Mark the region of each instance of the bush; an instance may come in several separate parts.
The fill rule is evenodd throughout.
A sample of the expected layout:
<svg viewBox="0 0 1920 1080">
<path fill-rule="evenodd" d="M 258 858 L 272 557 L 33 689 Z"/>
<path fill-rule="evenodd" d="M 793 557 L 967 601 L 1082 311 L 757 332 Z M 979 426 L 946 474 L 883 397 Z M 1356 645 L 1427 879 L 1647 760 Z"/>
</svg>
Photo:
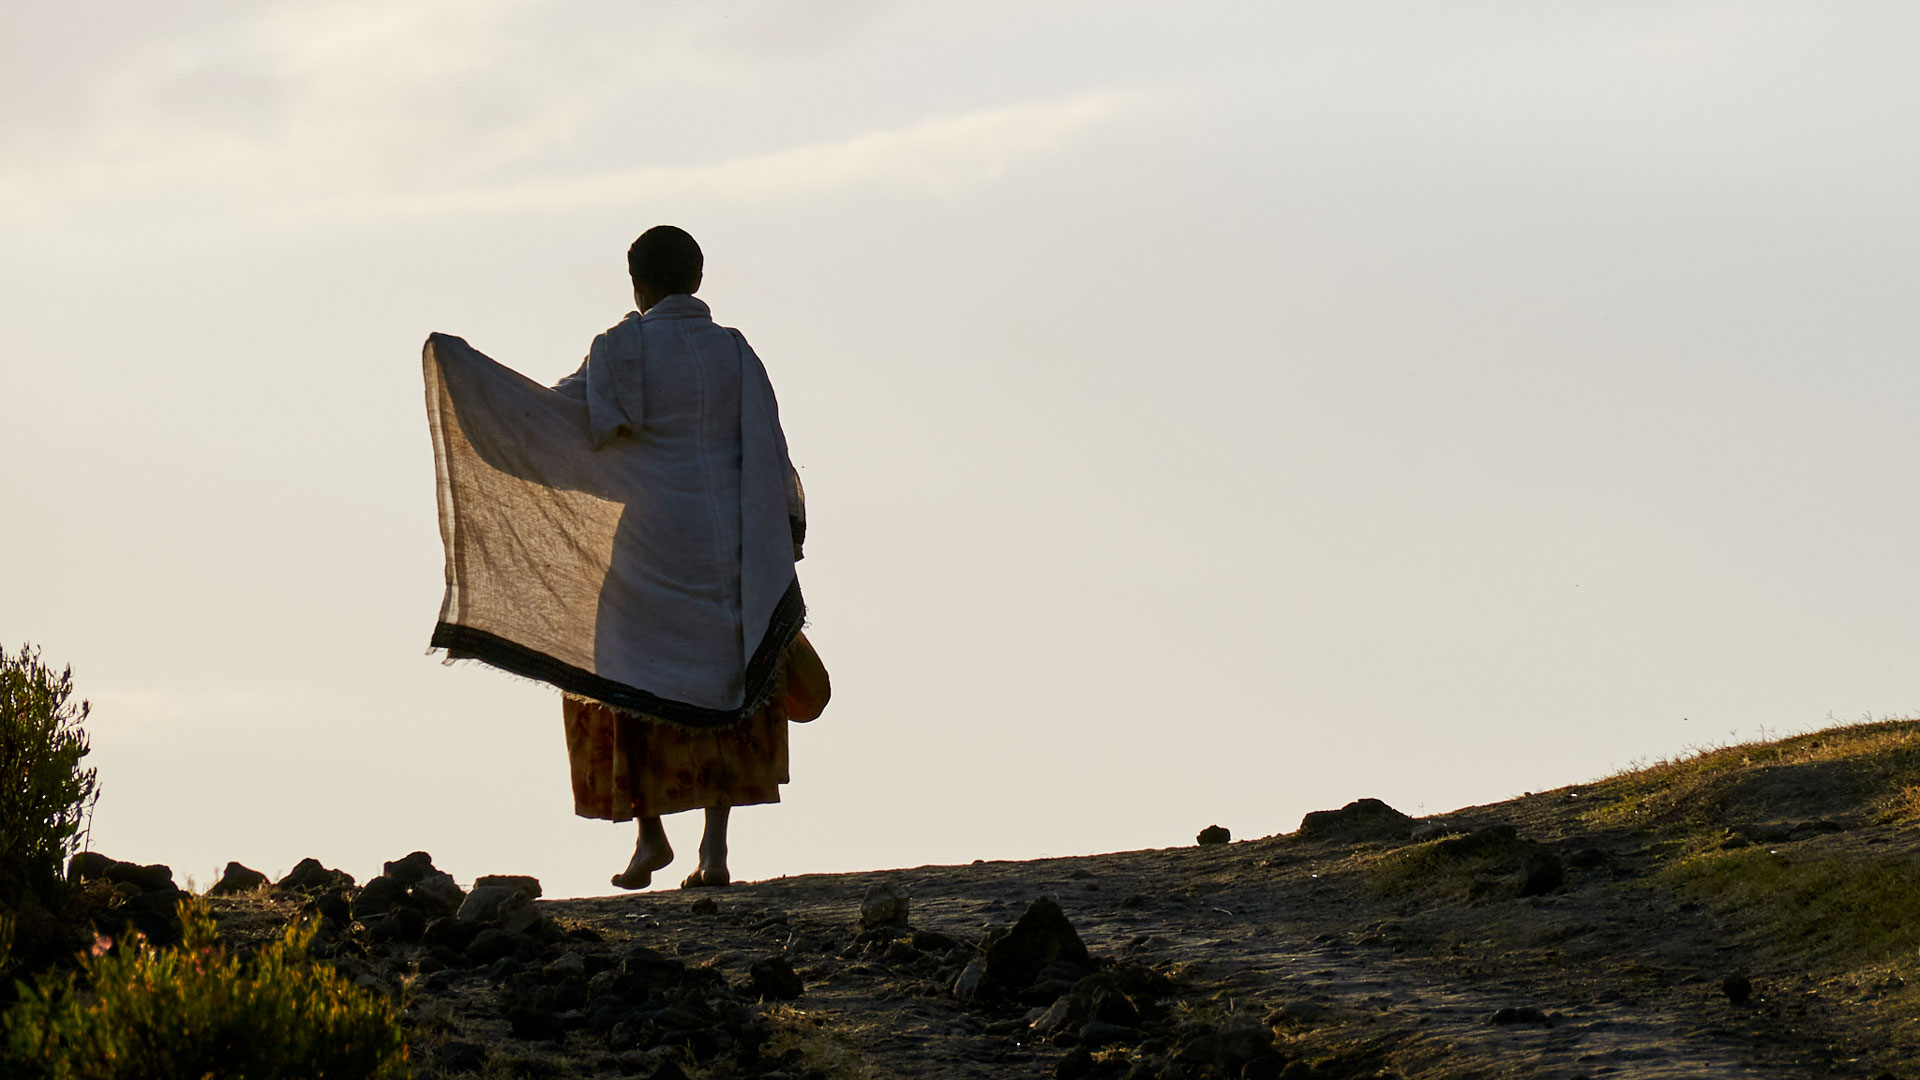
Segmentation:
<svg viewBox="0 0 1920 1080">
<path fill-rule="evenodd" d="M 0 905 L 19 902 L 5 893 L 24 887 L 44 897 L 59 878 L 61 865 L 72 850 L 97 797 L 95 770 L 79 765 L 90 749 L 82 725 L 88 714 L 87 702 L 72 703 L 71 668 L 56 674 L 42 662 L 38 648 L 26 646 L 10 657 L 0 646 L 0 796 Z"/>
<path fill-rule="evenodd" d="M 0 1075 L 28 1080 L 139 1080 L 169 1078 L 272 1080 L 276 1078 L 382 1080 L 407 1075 L 407 1053 L 396 1010 L 385 997 L 354 987 L 309 955 L 313 926 L 289 927 L 284 937 L 243 960 L 228 956 L 219 944 L 211 915 L 195 900 L 180 904 L 185 937 L 181 946 L 157 951 L 135 937 L 83 960 L 80 975 L 43 976 L 5 1016 L 0 1049 Z"/>
</svg>

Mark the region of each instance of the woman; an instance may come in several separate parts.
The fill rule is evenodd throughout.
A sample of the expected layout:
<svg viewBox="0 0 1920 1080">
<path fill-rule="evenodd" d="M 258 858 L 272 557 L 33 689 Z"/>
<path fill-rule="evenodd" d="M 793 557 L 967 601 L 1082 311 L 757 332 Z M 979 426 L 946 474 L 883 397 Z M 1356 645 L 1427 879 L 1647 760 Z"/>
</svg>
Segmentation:
<svg viewBox="0 0 1920 1080">
<path fill-rule="evenodd" d="M 655 527 L 647 541 L 649 574 L 689 598 L 683 646 L 715 655 L 727 652 L 751 666 L 743 647 L 742 514 L 742 411 L 744 338 L 713 323 L 707 305 L 694 298 L 703 278 L 703 255 L 691 235 L 670 225 L 645 232 L 629 249 L 628 264 L 638 311 L 596 339 L 582 368 L 554 389 L 591 402 L 597 381 L 619 399 L 628 421 L 626 435 L 650 448 L 652 506 L 637 512 L 637 520 Z M 732 806 L 778 802 L 780 784 L 789 781 L 787 723 L 817 718 L 829 694 L 826 669 L 796 625 L 791 643 L 779 648 L 771 671 L 734 721 L 719 726 L 678 723 L 670 710 L 622 709 L 576 694 L 563 697 L 563 712 L 577 815 L 616 821 L 638 818 L 638 836 L 632 860 L 611 883 L 625 889 L 643 889 L 674 857 L 661 821 L 663 815 L 699 808 L 706 812 L 698 864 L 682 883 L 687 887 L 728 885 L 727 827 Z M 804 501 L 789 463 L 788 530 L 795 562 L 803 556 Z"/>
<path fill-rule="evenodd" d="M 804 504 L 764 367 L 739 332 L 715 324 L 697 292 L 704 268 L 700 248 L 685 231 L 662 225 L 640 236 L 627 253 L 637 310 L 597 338 L 580 369 L 549 391 L 495 363 L 456 337 L 430 335 L 424 356 L 448 588 L 431 644 L 453 659 L 474 659 L 560 687 L 577 814 L 639 824 L 635 852 L 615 886 L 640 889 L 673 858 L 660 817 L 697 808 L 706 811 L 706 832 L 688 886 L 728 885 L 727 824 L 732 806 L 776 802 L 788 772 L 786 724 L 818 717 L 830 694 L 825 669 L 800 630 L 806 612 L 795 569 L 804 536 Z"/>
</svg>

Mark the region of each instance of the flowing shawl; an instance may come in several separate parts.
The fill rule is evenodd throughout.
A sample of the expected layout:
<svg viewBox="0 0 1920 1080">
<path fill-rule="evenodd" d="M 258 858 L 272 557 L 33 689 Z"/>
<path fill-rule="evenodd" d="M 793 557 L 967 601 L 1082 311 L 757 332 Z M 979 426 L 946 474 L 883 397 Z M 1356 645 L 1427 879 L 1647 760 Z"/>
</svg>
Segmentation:
<svg viewBox="0 0 1920 1080">
<path fill-rule="evenodd" d="M 601 334 L 580 371 L 551 390 L 497 363 L 456 337 L 433 333 L 424 344 L 426 399 L 435 457 L 440 526 L 446 557 L 446 593 L 430 644 L 454 659 L 473 659 L 611 705 L 684 726 L 716 729 L 744 719 L 771 696 L 781 658 L 804 622 L 804 606 L 794 566 L 804 515 L 766 370 L 740 334 L 712 323 L 703 302 L 677 295 Z M 737 364 L 738 419 L 682 405 L 727 401 Z"/>
</svg>

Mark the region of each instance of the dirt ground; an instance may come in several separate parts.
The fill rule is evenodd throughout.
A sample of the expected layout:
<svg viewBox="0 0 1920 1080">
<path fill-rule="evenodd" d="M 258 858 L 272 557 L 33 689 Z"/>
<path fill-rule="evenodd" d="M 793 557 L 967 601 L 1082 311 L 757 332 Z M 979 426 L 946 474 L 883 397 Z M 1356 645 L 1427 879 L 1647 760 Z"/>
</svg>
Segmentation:
<svg viewBox="0 0 1920 1080">
<path fill-rule="evenodd" d="M 1920 789 L 1920 725 L 1899 729 L 1897 743 L 1848 754 L 1814 748 L 1670 766 L 1416 821 L 1350 811 L 1302 833 L 1211 846 L 776 879 L 715 890 L 675 890 L 537 903 L 559 930 L 535 966 L 576 951 L 622 956 L 643 945 L 745 993 L 755 960 L 785 956 L 805 986 L 799 998 L 749 1006 L 774 1035 L 758 1064 L 680 1059 L 683 1075 L 793 1077 L 1351 1077 L 1909 1077 L 1920 1058 L 1912 932 L 1920 929 L 1920 896 L 1896 889 L 1893 914 L 1863 954 L 1815 922 L 1794 923 L 1795 906 L 1831 902 L 1833 896 L 1715 891 L 1698 885 L 1746 867 L 1920 867 L 1920 832 L 1887 802 Z M 611 1052 L 605 1034 L 580 1023 L 544 1039 L 514 1036 L 497 973 L 420 964 L 421 951 L 395 946 L 341 964 L 405 998 L 420 1075 L 676 1075 L 659 1056 Z M 1171 988 L 1140 1026 L 1083 1037 L 1072 1028 L 1035 1033 L 1053 991 L 1024 991 L 963 1002 L 954 978 L 988 937 L 1042 897 L 1054 898 L 1100 967 L 1125 965 L 1167 976 Z M 1199 1034 L 1239 1028 L 1273 1040 L 1258 1062 L 1209 1064 L 1181 1049 Z M 883 883 L 910 897 L 910 928 L 877 937 L 858 926 L 862 898 Z M 218 901 L 233 928 L 274 921 L 256 899 Z"/>
</svg>

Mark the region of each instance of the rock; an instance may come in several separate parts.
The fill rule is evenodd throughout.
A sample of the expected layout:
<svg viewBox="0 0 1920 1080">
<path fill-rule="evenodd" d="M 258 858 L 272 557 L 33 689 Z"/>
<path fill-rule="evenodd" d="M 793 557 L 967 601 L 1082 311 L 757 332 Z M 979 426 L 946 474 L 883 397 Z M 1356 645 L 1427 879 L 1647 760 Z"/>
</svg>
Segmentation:
<svg viewBox="0 0 1920 1080">
<path fill-rule="evenodd" d="M 183 929 L 177 906 L 188 895 L 177 890 L 173 891 L 154 890 L 135 894 L 121 907 L 120 912 L 131 928 L 137 930 L 155 946 L 164 947 L 176 944 L 182 939 Z"/>
<path fill-rule="evenodd" d="M 1054 1073 L 1057 1080 L 1080 1080 L 1091 1075 L 1097 1066 L 1091 1053 L 1085 1047 L 1076 1047 L 1063 1056 L 1056 1065 Z"/>
<path fill-rule="evenodd" d="M 1304 815 L 1299 831 L 1302 839 L 1363 840 L 1402 840 L 1410 835 L 1413 819 L 1378 799 L 1364 798 L 1349 803 L 1337 810 L 1314 811 Z"/>
<path fill-rule="evenodd" d="M 276 886 L 277 888 L 304 892 L 314 892 L 332 889 L 353 888 L 354 878 L 345 872 L 324 867 L 318 860 L 310 857 L 301 860 Z"/>
<path fill-rule="evenodd" d="M 435 1061 L 441 1071 L 446 1073 L 479 1072 L 486 1066 L 489 1052 L 482 1046 L 471 1042 L 453 1041 L 443 1045 L 435 1056 Z"/>
<path fill-rule="evenodd" d="M 524 875 L 484 875 L 475 880 L 475 888 L 499 886 L 525 893 L 529 899 L 539 899 L 542 895 L 542 886 L 536 877 Z"/>
<path fill-rule="evenodd" d="M 486 923 L 496 921 L 501 905 L 510 897 L 516 894 L 516 890 L 503 886 L 476 884 L 475 888 L 467 894 L 457 911 L 457 918 L 464 922 Z"/>
<path fill-rule="evenodd" d="M 411 886 L 431 874 L 438 872 L 434 866 L 430 855 L 423 851 L 415 851 L 401 859 L 384 863 L 384 875 L 403 886 Z"/>
<path fill-rule="evenodd" d="M 1051 964 L 1063 961 L 1084 968 L 1091 968 L 1091 958 L 1073 926 L 1054 900 L 1043 898 L 1032 903 L 1008 932 L 991 943 L 986 952 L 987 975 L 995 984 L 1018 991 L 1031 985 L 1041 970 Z"/>
<path fill-rule="evenodd" d="M 1502 1026 L 1518 1024 L 1545 1024 L 1549 1022 L 1547 1016 L 1539 1009 L 1532 1007 L 1504 1007 L 1495 1011 L 1489 1019 L 1489 1023 Z"/>
<path fill-rule="evenodd" d="M 494 963 L 519 952 L 524 936 L 497 928 L 487 928 L 479 932 L 466 947 L 465 956 L 469 963 L 476 966 Z"/>
<path fill-rule="evenodd" d="M 912 945 L 909 940 L 894 940 L 886 945 L 882 952 L 882 960 L 895 965 L 911 963 L 922 958 L 922 953 Z"/>
<path fill-rule="evenodd" d="M 105 867 L 103 876 L 109 881 L 133 886 L 143 892 L 173 893 L 179 891 L 169 867 L 163 864 L 140 865 L 128 862 L 112 861 Z"/>
<path fill-rule="evenodd" d="M 1449 822 L 1442 820 L 1435 819 L 1415 822 L 1408 831 L 1408 838 L 1417 842 L 1433 839 L 1452 834 L 1454 830 Z"/>
<path fill-rule="evenodd" d="M 408 895 L 418 908 L 430 916 L 454 915 L 465 901 L 465 894 L 450 874 L 436 871 L 427 875 L 414 883 L 408 890 Z"/>
<path fill-rule="evenodd" d="M 254 891 L 270 884 L 270 879 L 264 874 L 233 861 L 229 861 L 221 878 L 209 891 L 209 895 L 224 896 L 240 894 Z"/>
<path fill-rule="evenodd" d="M 557 981 L 573 976 L 585 976 L 586 964 L 584 958 L 577 952 L 567 952 L 547 964 L 542 970 L 543 975 L 550 981 Z"/>
<path fill-rule="evenodd" d="M 749 968 L 749 976 L 753 990 L 763 1000 L 791 1000 L 800 997 L 804 991 L 804 983 L 786 958 L 776 955 L 753 962 Z"/>
<path fill-rule="evenodd" d="M 952 989 L 954 996 L 963 1003 L 971 1004 L 981 997 L 987 988 L 987 965 L 984 959 L 975 959 L 968 963 L 957 977 Z"/>
<path fill-rule="evenodd" d="M 881 883 L 870 887 L 861 901 L 859 920 L 862 927 L 872 929 L 887 926 L 907 926 L 910 902 L 908 897 L 891 884 Z"/>
<path fill-rule="evenodd" d="M 69 859 L 67 875 L 69 881 L 104 879 L 107 867 L 118 861 L 97 852 L 86 851 L 76 853 Z"/>
<path fill-rule="evenodd" d="M 395 903 L 406 896 L 406 888 L 392 879 L 383 876 L 372 879 L 355 895 L 352 914 L 364 921 L 371 916 L 388 913 Z"/>
<path fill-rule="evenodd" d="M 1738 1005 L 1745 1005 L 1751 1000 L 1752 988 L 1750 980 L 1743 974 L 1736 973 L 1726 976 L 1721 983 L 1721 990 L 1731 1003 Z"/>
<path fill-rule="evenodd" d="M 426 915 L 411 907 L 397 907 L 389 914 L 388 919 L 394 938 L 404 942 L 417 942 L 423 937 L 428 921 Z"/>
<path fill-rule="evenodd" d="M 1196 843 L 1201 846 L 1223 845 L 1229 843 L 1232 836 L 1227 828 L 1217 825 L 1210 825 L 1198 833 L 1196 837 Z"/>
<path fill-rule="evenodd" d="M 444 917 L 429 922 L 423 934 L 423 941 L 431 947 L 442 947 L 463 953 L 483 928 L 478 924 L 462 922 L 456 918 Z"/>
</svg>

